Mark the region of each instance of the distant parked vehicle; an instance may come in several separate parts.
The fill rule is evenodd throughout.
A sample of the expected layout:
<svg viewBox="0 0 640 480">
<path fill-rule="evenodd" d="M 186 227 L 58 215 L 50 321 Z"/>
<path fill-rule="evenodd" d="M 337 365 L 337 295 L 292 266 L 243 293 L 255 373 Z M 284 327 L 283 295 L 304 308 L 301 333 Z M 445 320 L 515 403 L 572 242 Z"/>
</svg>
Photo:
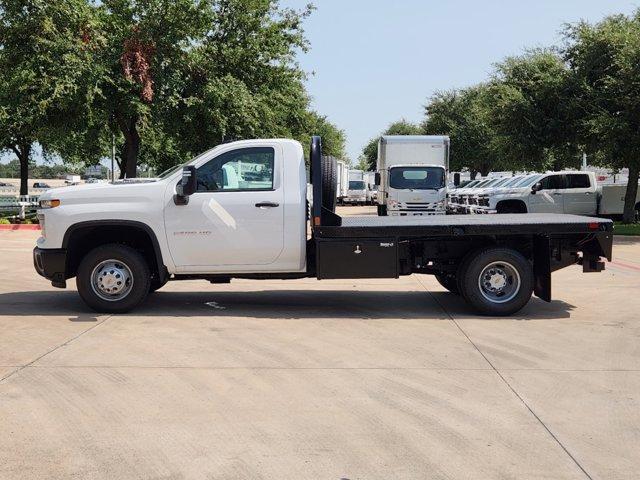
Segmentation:
<svg viewBox="0 0 640 480">
<path fill-rule="evenodd" d="M 52 188 L 49 184 L 42 182 L 34 182 L 33 187 L 33 188 L 44 189 L 48 189 Z"/>
<path fill-rule="evenodd" d="M 344 204 L 345 197 L 347 196 L 349 179 L 348 171 L 349 171 L 347 163 L 338 159 L 336 162 L 336 171 L 337 181 L 336 196 L 338 204 Z"/>
<path fill-rule="evenodd" d="M 80 175 L 67 175 L 65 180 L 65 184 L 68 185 L 77 185 L 81 183 L 81 179 Z"/>
<path fill-rule="evenodd" d="M 610 184 L 598 185 L 595 173 L 580 171 L 566 171 L 531 175 L 518 184 L 511 188 L 477 192 L 476 199 L 477 206 L 473 207 L 473 213 L 565 213 L 583 215 L 617 216 L 623 214 L 626 185 L 620 184 Z M 640 190 L 636 199 L 636 211 L 640 212 Z"/>
<path fill-rule="evenodd" d="M 361 170 L 348 170 L 348 187 L 347 194 L 344 199 L 344 203 L 365 205 L 367 198 L 366 187 L 364 179 L 364 172 Z"/>
<path fill-rule="evenodd" d="M 5 182 L 0 182 L 0 187 L 12 187 L 14 186 L 10 184 Z"/>
<path fill-rule="evenodd" d="M 475 197 L 478 193 L 483 191 L 483 189 L 495 186 L 505 179 L 497 178 L 486 178 L 475 184 L 471 183 L 463 189 L 458 189 L 457 192 L 452 200 L 452 204 L 448 207 L 451 214 L 452 213 L 456 213 L 463 214 L 470 213 L 470 208 Z"/>
<path fill-rule="evenodd" d="M 377 204 L 377 187 L 375 184 L 375 172 L 365 172 L 364 177 L 366 189 L 366 203 L 369 205 L 373 205 Z"/>
</svg>

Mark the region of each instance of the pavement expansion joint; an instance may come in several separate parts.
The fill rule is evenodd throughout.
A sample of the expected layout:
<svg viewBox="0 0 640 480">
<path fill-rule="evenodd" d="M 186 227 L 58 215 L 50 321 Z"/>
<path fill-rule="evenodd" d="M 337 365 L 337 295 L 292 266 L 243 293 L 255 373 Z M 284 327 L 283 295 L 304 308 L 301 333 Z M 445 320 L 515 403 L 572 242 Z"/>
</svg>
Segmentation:
<svg viewBox="0 0 640 480">
<path fill-rule="evenodd" d="M 19 367 L 0 378 L 0 384 L 4 382 L 13 376 L 26 368 L 31 367 L 34 363 L 38 361 L 62 347 L 68 345 L 85 334 L 93 330 L 101 325 L 111 318 L 111 316 L 108 316 L 103 319 L 69 339 L 51 349 L 29 362 Z"/>
<path fill-rule="evenodd" d="M 593 478 L 575 457 L 546 424 L 535 412 L 532 408 L 507 380 L 475 343 L 455 319 L 444 307 L 432 293 L 424 285 L 416 276 L 416 280 L 442 310 L 461 333 L 481 356 L 484 360 L 513 394 L 518 399 L 541 426 L 542 426 L 555 442 L 573 462 L 585 476 L 588 480 L 593 480 Z"/>
</svg>

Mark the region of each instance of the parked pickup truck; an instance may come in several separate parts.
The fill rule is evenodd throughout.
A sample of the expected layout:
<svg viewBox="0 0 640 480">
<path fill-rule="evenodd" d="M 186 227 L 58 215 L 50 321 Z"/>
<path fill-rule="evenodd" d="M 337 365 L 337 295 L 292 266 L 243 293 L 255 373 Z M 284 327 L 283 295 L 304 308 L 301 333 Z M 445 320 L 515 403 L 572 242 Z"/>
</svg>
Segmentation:
<svg viewBox="0 0 640 480">
<path fill-rule="evenodd" d="M 594 172 L 574 171 L 567 171 L 530 175 L 512 188 L 502 188 L 480 191 L 476 191 L 475 198 L 471 200 L 472 205 L 471 213 L 564 213 L 595 216 L 600 215 L 612 217 L 622 215 L 624 207 L 624 200 L 626 185 L 614 184 L 608 184 L 598 185 Z M 640 189 L 636 201 L 636 210 L 640 212 Z"/>
<path fill-rule="evenodd" d="M 43 230 L 33 254 L 35 269 L 57 287 L 66 287 L 66 280 L 75 277 L 80 297 L 98 312 L 124 312 L 132 310 L 169 280 L 202 279 L 215 283 L 228 283 L 233 278 L 268 279 L 290 279 L 312 277 L 323 279 L 396 278 L 414 273 L 431 274 L 446 288 L 462 297 L 481 314 L 508 315 L 518 311 L 528 302 L 533 292 L 546 301 L 551 301 L 551 272 L 579 262 L 585 272 L 599 272 L 605 267 L 601 257 L 612 258 L 612 221 L 571 215 L 434 216 L 384 217 L 370 216 L 343 218 L 336 214 L 336 161 L 328 157 L 322 159 L 320 137 L 312 138 L 310 160 L 313 195 L 310 226 L 307 221 L 306 168 L 301 144 L 292 140 L 250 140 L 220 145 L 150 183 L 95 184 L 49 190 L 40 197 L 39 219 Z"/>
</svg>

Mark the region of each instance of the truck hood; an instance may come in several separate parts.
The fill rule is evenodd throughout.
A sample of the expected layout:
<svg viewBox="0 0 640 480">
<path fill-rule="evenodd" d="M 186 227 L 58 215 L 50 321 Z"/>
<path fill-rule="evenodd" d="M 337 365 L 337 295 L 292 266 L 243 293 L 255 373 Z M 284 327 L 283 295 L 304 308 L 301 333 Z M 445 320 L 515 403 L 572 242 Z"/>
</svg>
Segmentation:
<svg viewBox="0 0 640 480">
<path fill-rule="evenodd" d="M 530 190 L 530 187 L 526 187 L 512 188 L 507 187 L 505 188 L 497 188 L 485 193 L 489 195 L 502 195 L 523 194 Z"/>
<path fill-rule="evenodd" d="M 51 189 L 40 195 L 40 200 L 59 199 L 63 205 L 95 203 L 111 203 L 115 201 L 121 201 L 125 202 L 142 197 L 151 197 L 162 194 L 167 182 L 153 181 L 142 181 L 140 182 L 119 182 L 114 184 L 104 183 L 85 184 L 72 186 L 67 186 Z"/>
</svg>

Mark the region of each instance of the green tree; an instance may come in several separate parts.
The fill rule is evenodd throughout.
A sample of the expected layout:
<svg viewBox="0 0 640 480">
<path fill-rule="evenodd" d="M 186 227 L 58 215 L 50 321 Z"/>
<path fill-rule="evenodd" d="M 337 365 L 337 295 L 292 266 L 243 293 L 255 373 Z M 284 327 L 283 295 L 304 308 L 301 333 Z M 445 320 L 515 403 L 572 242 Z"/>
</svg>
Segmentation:
<svg viewBox="0 0 640 480">
<path fill-rule="evenodd" d="M 389 125 L 385 131 L 380 135 L 370 140 L 364 148 L 361 156 L 359 160 L 359 165 L 368 167 L 364 170 L 374 171 L 376 168 L 378 153 L 378 147 L 381 136 L 388 135 L 419 135 L 423 133 L 421 127 L 404 119 L 402 119 Z"/>
<path fill-rule="evenodd" d="M 345 142 L 345 136 L 344 131 L 338 128 L 325 117 L 313 111 L 308 112 L 307 125 L 301 135 L 296 136 L 304 146 L 306 154 L 310 145 L 310 138 L 314 135 L 319 135 L 322 139 L 322 145 L 323 155 L 332 156 L 341 159 L 346 159 Z"/>
<path fill-rule="evenodd" d="M 552 50 L 534 50 L 521 56 L 510 57 L 497 65 L 488 93 L 490 100 L 487 104 L 490 109 L 488 119 L 496 133 L 494 147 L 501 159 L 514 170 L 540 170 L 551 169 L 558 170 L 568 167 L 577 167 L 580 163 L 580 150 L 576 136 L 573 102 L 575 97 L 575 86 L 570 72 L 562 58 Z"/>
<path fill-rule="evenodd" d="M 489 95 L 490 91 L 487 85 L 484 84 L 461 90 L 454 90 L 436 93 L 430 100 L 426 107 L 426 118 L 423 125 L 424 133 L 431 135 L 448 135 L 451 139 L 450 169 L 454 171 L 469 170 L 473 179 L 478 171 L 482 176 L 486 176 L 491 170 L 495 170 L 503 166 L 494 150 L 495 132 L 489 121 Z"/>
<path fill-rule="evenodd" d="M 600 158 L 605 166 L 620 169 L 629 168 L 629 180 L 625 198 L 623 221 L 630 224 L 635 218 L 636 200 L 640 170 L 640 79 L 640 10 L 631 16 L 619 15 L 611 16 L 596 24 L 581 22 L 566 28 L 564 55 L 574 74 L 579 90 L 577 104 L 580 136 L 591 152 L 597 153 L 594 158 Z"/>
<path fill-rule="evenodd" d="M 3 73 L 0 79 L 0 149 L 14 152 L 20 164 L 20 195 L 28 194 L 28 175 L 34 144 L 39 143 L 45 152 L 55 150 L 58 140 L 66 135 L 79 118 L 87 91 L 82 88 L 86 79 L 91 77 L 90 70 L 92 52 L 84 36 L 93 23 L 91 10 L 84 0 L 1 0 L 0 7 L 2 18 L 0 25 L 0 69 Z"/>
<path fill-rule="evenodd" d="M 188 0 L 104 0 L 95 8 L 100 22 L 94 40 L 97 50 L 95 66 L 99 76 L 97 88 L 98 94 L 93 99 L 85 133 L 88 139 L 99 142 L 99 148 L 105 153 L 109 153 L 112 133 L 117 134 L 119 146 L 118 162 L 122 177 L 135 177 L 141 152 L 154 152 L 152 145 L 162 144 L 164 140 L 157 138 L 163 124 L 161 115 L 176 98 L 193 44 L 201 41 L 213 19 L 213 13 L 208 2 Z"/>
</svg>

